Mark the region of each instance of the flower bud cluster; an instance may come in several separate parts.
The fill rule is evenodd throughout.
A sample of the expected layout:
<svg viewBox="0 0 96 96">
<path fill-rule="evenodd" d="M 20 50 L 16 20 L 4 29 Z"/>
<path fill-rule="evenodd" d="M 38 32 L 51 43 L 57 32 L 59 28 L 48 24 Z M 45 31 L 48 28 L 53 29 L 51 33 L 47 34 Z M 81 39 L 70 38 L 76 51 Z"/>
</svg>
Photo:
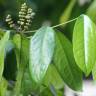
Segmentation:
<svg viewBox="0 0 96 96">
<path fill-rule="evenodd" d="M 12 18 L 10 14 L 8 14 L 6 18 L 6 21 L 10 27 L 10 28 L 14 28 L 15 27 L 15 23 L 14 25 Z"/>
<path fill-rule="evenodd" d="M 31 21 L 33 18 L 35 14 L 30 7 L 29 9 L 28 7 L 27 15 L 25 16 L 26 22 L 24 28 L 26 31 L 30 25 L 32 21 Z"/>
<path fill-rule="evenodd" d="M 31 8 L 28 8 L 27 4 L 25 3 L 21 5 L 21 8 L 19 14 L 19 20 L 17 21 L 18 25 L 18 30 L 20 31 L 24 31 L 28 30 L 28 29 L 31 24 L 33 18 L 35 14 Z M 11 28 L 14 28 L 15 24 L 14 24 L 12 19 L 11 16 L 12 15 L 8 15 L 6 18 L 6 22 L 8 23 Z"/>
</svg>

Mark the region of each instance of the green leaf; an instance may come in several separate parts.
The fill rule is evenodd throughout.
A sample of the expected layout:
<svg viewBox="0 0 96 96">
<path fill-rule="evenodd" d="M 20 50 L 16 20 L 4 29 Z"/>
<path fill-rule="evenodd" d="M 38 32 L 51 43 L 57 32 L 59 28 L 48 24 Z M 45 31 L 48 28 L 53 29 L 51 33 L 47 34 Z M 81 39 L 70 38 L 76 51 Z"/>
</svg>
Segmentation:
<svg viewBox="0 0 96 96">
<path fill-rule="evenodd" d="M 59 90 L 55 90 L 54 87 L 53 89 L 51 85 L 49 89 L 49 87 L 43 87 L 43 89 L 40 93 L 40 96 L 64 96 L 64 89 L 63 91 Z M 55 91 L 55 92 L 54 93 L 54 91 Z"/>
<path fill-rule="evenodd" d="M 40 96 L 54 96 L 50 90 L 49 88 L 45 88 L 40 94 Z"/>
<path fill-rule="evenodd" d="M 92 75 L 94 80 L 96 80 L 96 62 L 92 70 Z"/>
<path fill-rule="evenodd" d="M 31 75 L 31 76 L 33 79 L 35 81 L 39 83 L 40 83 L 44 76 L 47 70 L 49 65 L 51 62 L 53 56 L 55 41 L 54 34 L 54 30 L 50 27 L 43 26 L 43 27 L 38 30 L 35 35 L 31 38 L 30 43 L 30 55 L 29 60 L 30 58 L 29 63 L 29 68 Z"/>
<path fill-rule="evenodd" d="M 91 21 L 89 17 L 85 15 L 80 15 L 82 16 L 79 16 L 77 20 L 74 28 L 73 39 L 73 44 L 74 56 L 77 64 L 85 74 L 87 77 L 90 73 L 91 72 L 96 60 L 96 28 L 95 24 Z"/>
<path fill-rule="evenodd" d="M 72 89 L 78 91 L 76 90 L 81 90 L 82 86 L 82 74 L 80 70 L 76 64 L 74 58 L 72 48 L 72 44 L 70 42 L 62 33 L 58 32 L 56 34 L 56 47 L 54 56 L 54 60 L 53 61 L 55 66 L 61 77 L 68 86 Z"/>
<path fill-rule="evenodd" d="M 21 88 L 23 77 L 26 67 L 28 63 L 29 57 L 29 41 L 25 36 L 21 34 L 20 36 L 20 34 L 16 34 L 13 39 L 13 41 L 15 45 L 15 50 L 17 62 L 17 66 L 18 70 L 16 81 L 17 79 L 17 81 L 15 85 L 14 92 L 15 90 L 14 94 L 15 92 L 15 96 L 18 96 L 20 94 Z"/>
<path fill-rule="evenodd" d="M 87 10 L 86 14 L 96 23 L 96 12 L 92 11 L 95 10 L 96 10 L 96 0 L 94 0 L 91 4 Z"/>
<path fill-rule="evenodd" d="M 20 56 L 21 44 L 21 36 L 18 34 L 16 34 L 13 38 L 13 42 L 15 47 L 15 51 L 17 63 L 17 67 L 19 70 L 20 66 Z"/>
<path fill-rule="evenodd" d="M 0 30 L 0 41 L 1 39 L 4 35 L 5 32 L 1 29 Z"/>
<path fill-rule="evenodd" d="M 60 89 L 64 87 L 64 83 L 62 79 L 56 69 L 53 64 L 50 64 L 47 71 L 45 76 L 44 79 L 43 84 L 47 86 L 48 88 L 50 85 L 51 83 L 56 89 Z"/>
<path fill-rule="evenodd" d="M 4 68 L 4 63 L 5 51 L 6 44 L 9 39 L 10 33 L 8 30 L 4 35 L 2 39 L 0 41 L 0 82 L 1 80 Z"/>
<path fill-rule="evenodd" d="M 14 47 L 14 45 L 12 41 L 10 40 L 8 40 L 8 41 L 5 48 L 6 53 L 9 53 L 11 50 L 12 52 L 12 50 Z"/>
<path fill-rule="evenodd" d="M 21 35 L 17 34 L 16 34 L 13 39 L 13 41 L 15 45 L 15 50 L 17 61 L 18 67 L 18 69 L 23 67 L 21 66 L 26 66 L 26 63 L 28 63 L 29 57 L 29 41 L 23 34 L 21 38 Z M 22 64 L 20 64 L 21 61 Z M 21 58 L 20 56 L 21 54 Z"/>
<path fill-rule="evenodd" d="M 60 18 L 60 23 L 64 23 L 64 22 L 68 21 L 69 17 L 70 18 L 72 10 L 76 2 L 76 0 L 71 0 L 69 4 L 65 10 L 64 11 Z M 64 25 L 63 24 L 63 26 L 64 26 Z"/>
<path fill-rule="evenodd" d="M 38 87 L 37 84 L 34 82 L 30 76 L 28 68 L 27 68 L 24 73 L 22 84 L 21 92 L 23 95 L 24 96 L 28 96 L 28 94 L 30 94 L 34 92 L 35 94 L 35 92 L 38 93 L 38 89 L 37 91 Z"/>
<path fill-rule="evenodd" d="M 5 96 L 8 84 L 8 83 L 3 77 L 0 83 L 0 96 Z"/>
</svg>

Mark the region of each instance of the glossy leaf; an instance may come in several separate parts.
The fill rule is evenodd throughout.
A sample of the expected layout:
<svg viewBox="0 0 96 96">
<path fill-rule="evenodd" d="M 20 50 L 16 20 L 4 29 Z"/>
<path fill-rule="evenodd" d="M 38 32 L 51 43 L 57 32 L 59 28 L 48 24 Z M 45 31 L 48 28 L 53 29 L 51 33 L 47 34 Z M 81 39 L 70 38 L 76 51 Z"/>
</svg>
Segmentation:
<svg viewBox="0 0 96 96">
<path fill-rule="evenodd" d="M 5 51 L 6 44 L 9 39 L 10 33 L 8 30 L 4 35 L 0 41 L 0 82 L 1 80 L 4 68 L 4 63 Z"/>
<path fill-rule="evenodd" d="M 64 83 L 58 72 L 53 64 L 50 64 L 47 71 L 45 76 L 44 79 L 43 84 L 47 86 L 48 88 L 50 85 L 51 83 L 56 89 L 60 89 L 64 87 Z"/>
<path fill-rule="evenodd" d="M 38 30 L 35 35 L 31 38 L 30 43 L 30 55 L 29 60 L 30 58 L 29 63 L 30 61 L 29 65 L 29 69 L 31 74 L 31 76 L 33 79 L 34 80 L 37 82 L 41 82 L 41 81 L 43 78 L 47 70 L 49 65 L 51 62 L 53 55 L 55 42 L 54 33 L 53 29 L 50 27 L 43 26 L 43 27 Z"/>
<path fill-rule="evenodd" d="M 81 15 L 77 20 L 74 28 L 73 39 L 73 44 L 74 56 L 77 64 L 85 74 L 87 77 L 90 73 L 91 72 L 96 60 L 96 53 L 95 55 L 96 51 L 96 28 L 95 24 L 91 21 L 89 17 L 85 15 Z"/>
<path fill-rule="evenodd" d="M 61 77 L 64 81 L 71 89 L 76 90 L 81 90 L 82 88 L 82 75 L 80 70 L 76 64 L 74 58 L 72 48 L 72 44 L 70 42 L 62 33 L 58 32 L 56 34 L 56 47 L 54 56 L 54 60 L 53 61 L 55 66 Z"/>
</svg>

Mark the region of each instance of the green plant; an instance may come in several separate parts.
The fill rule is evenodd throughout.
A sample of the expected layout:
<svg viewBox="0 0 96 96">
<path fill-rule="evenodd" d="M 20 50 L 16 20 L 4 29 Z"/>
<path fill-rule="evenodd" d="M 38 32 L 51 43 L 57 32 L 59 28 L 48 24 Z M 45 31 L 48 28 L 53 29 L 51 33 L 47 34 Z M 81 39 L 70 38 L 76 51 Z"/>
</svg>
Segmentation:
<svg viewBox="0 0 96 96">
<path fill-rule="evenodd" d="M 45 24 L 39 30 L 31 31 L 27 31 L 31 22 L 31 20 L 35 14 L 32 10 L 32 9 L 27 7 L 26 3 L 22 4 L 21 9 L 19 13 L 19 19 L 17 22 L 17 26 L 14 22 L 10 14 L 6 17 L 6 21 L 11 28 L 13 28 L 13 30 L 6 30 L 0 29 L 0 39 L 1 37 L 0 44 L 0 96 L 31 96 L 29 95 L 36 96 L 63 96 L 64 82 L 73 90 L 76 91 L 82 91 L 82 72 L 84 72 L 87 77 L 92 71 L 94 80 L 96 79 L 95 65 L 96 57 L 96 48 L 95 44 L 96 40 L 96 26 L 87 15 L 80 15 L 80 16 L 74 19 L 64 23 L 54 26 L 51 27 Z M 8 53 L 8 51 L 15 51 L 12 53 L 15 53 L 14 59 L 16 60 L 16 72 L 14 72 L 14 76 L 15 80 L 13 78 L 11 84 L 10 82 L 10 78 L 9 80 L 5 80 L 5 78 L 3 74 L 4 68 L 4 61 Z M 76 20 L 73 33 L 73 43 L 70 42 L 63 33 L 56 29 L 57 27 L 71 22 Z M 29 33 L 35 33 L 30 35 Z M 11 50 L 8 49 L 10 46 Z M 9 43 L 11 45 L 8 47 Z M 29 34 L 30 36 L 26 35 Z"/>
</svg>

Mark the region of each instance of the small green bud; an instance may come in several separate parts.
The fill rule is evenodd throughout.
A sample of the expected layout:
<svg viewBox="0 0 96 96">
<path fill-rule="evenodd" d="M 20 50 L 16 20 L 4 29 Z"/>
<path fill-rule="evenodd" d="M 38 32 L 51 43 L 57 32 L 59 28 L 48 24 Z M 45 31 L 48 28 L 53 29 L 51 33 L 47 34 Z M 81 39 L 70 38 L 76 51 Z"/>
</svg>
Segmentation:
<svg viewBox="0 0 96 96">
<path fill-rule="evenodd" d="M 28 15 L 24 18 L 29 19 L 32 17 L 29 15 Z"/>
<path fill-rule="evenodd" d="M 26 23 L 27 26 L 31 25 L 29 24 L 31 23 Z"/>
<path fill-rule="evenodd" d="M 6 22 L 8 22 L 12 20 L 11 15 L 9 13 L 6 18 Z"/>
<path fill-rule="evenodd" d="M 22 15 L 20 16 L 27 14 L 25 12 L 21 12 L 20 10 L 19 15 Z"/>
<path fill-rule="evenodd" d="M 32 20 L 27 20 L 28 23 L 32 22 L 30 21 Z"/>
<path fill-rule="evenodd" d="M 20 18 L 21 23 L 23 21 L 24 23 L 25 19 L 21 18 Z"/>
<path fill-rule="evenodd" d="M 13 19 L 10 18 L 6 18 L 6 22 L 9 22 Z"/>
<path fill-rule="evenodd" d="M 24 26 L 24 29 L 27 30 L 28 30 L 28 26 Z"/>
<path fill-rule="evenodd" d="M 25 15 L 19 15 L 20 19 L 25 18 Z"/>
<path fill-rule="evenodd" d="M 14 21 L 12 21 L 8 22 L 9 25 L 14 23 L 12 22 Z"/>
<path fill-rule="evenodd" d="M 27 9 L 27 4 L 25 3 L 21 5 L 21 9 Z"/>
<path fill-rule="evenodd" d="M 27 4 L 25 3 L 23 4 L 21 5 L 23 6 L 27 6 Z"/>
<path fill-rule="evenodd" d="M 17 21 L 18 24 L 20 24 L 20 21 Z"/>
<path fill-rule="evenodd" d="M 11 23 L 10 28 L 14 28 L 14 26 L 16 25 L 12 24 Z"/>
<path fill-rule="evenodd" d="M 24 25 L 24 22 L 20 22 L 21 25 Z"/>
<path fill-rule="evenodd" d="M 11 18 L 11 15 L 9 13 L 6 18 Z"/>
<path fill-rule="evenodd" d="M 22 8 L 21 7 L 21 12 L 25 12 L 24 13 L 28 10 Z"/>
<path fill-rule="evenodd" d="M 32 9 L 30 7 L 28 10 L 28 13 L 32 13 Z"/>
</svg>

